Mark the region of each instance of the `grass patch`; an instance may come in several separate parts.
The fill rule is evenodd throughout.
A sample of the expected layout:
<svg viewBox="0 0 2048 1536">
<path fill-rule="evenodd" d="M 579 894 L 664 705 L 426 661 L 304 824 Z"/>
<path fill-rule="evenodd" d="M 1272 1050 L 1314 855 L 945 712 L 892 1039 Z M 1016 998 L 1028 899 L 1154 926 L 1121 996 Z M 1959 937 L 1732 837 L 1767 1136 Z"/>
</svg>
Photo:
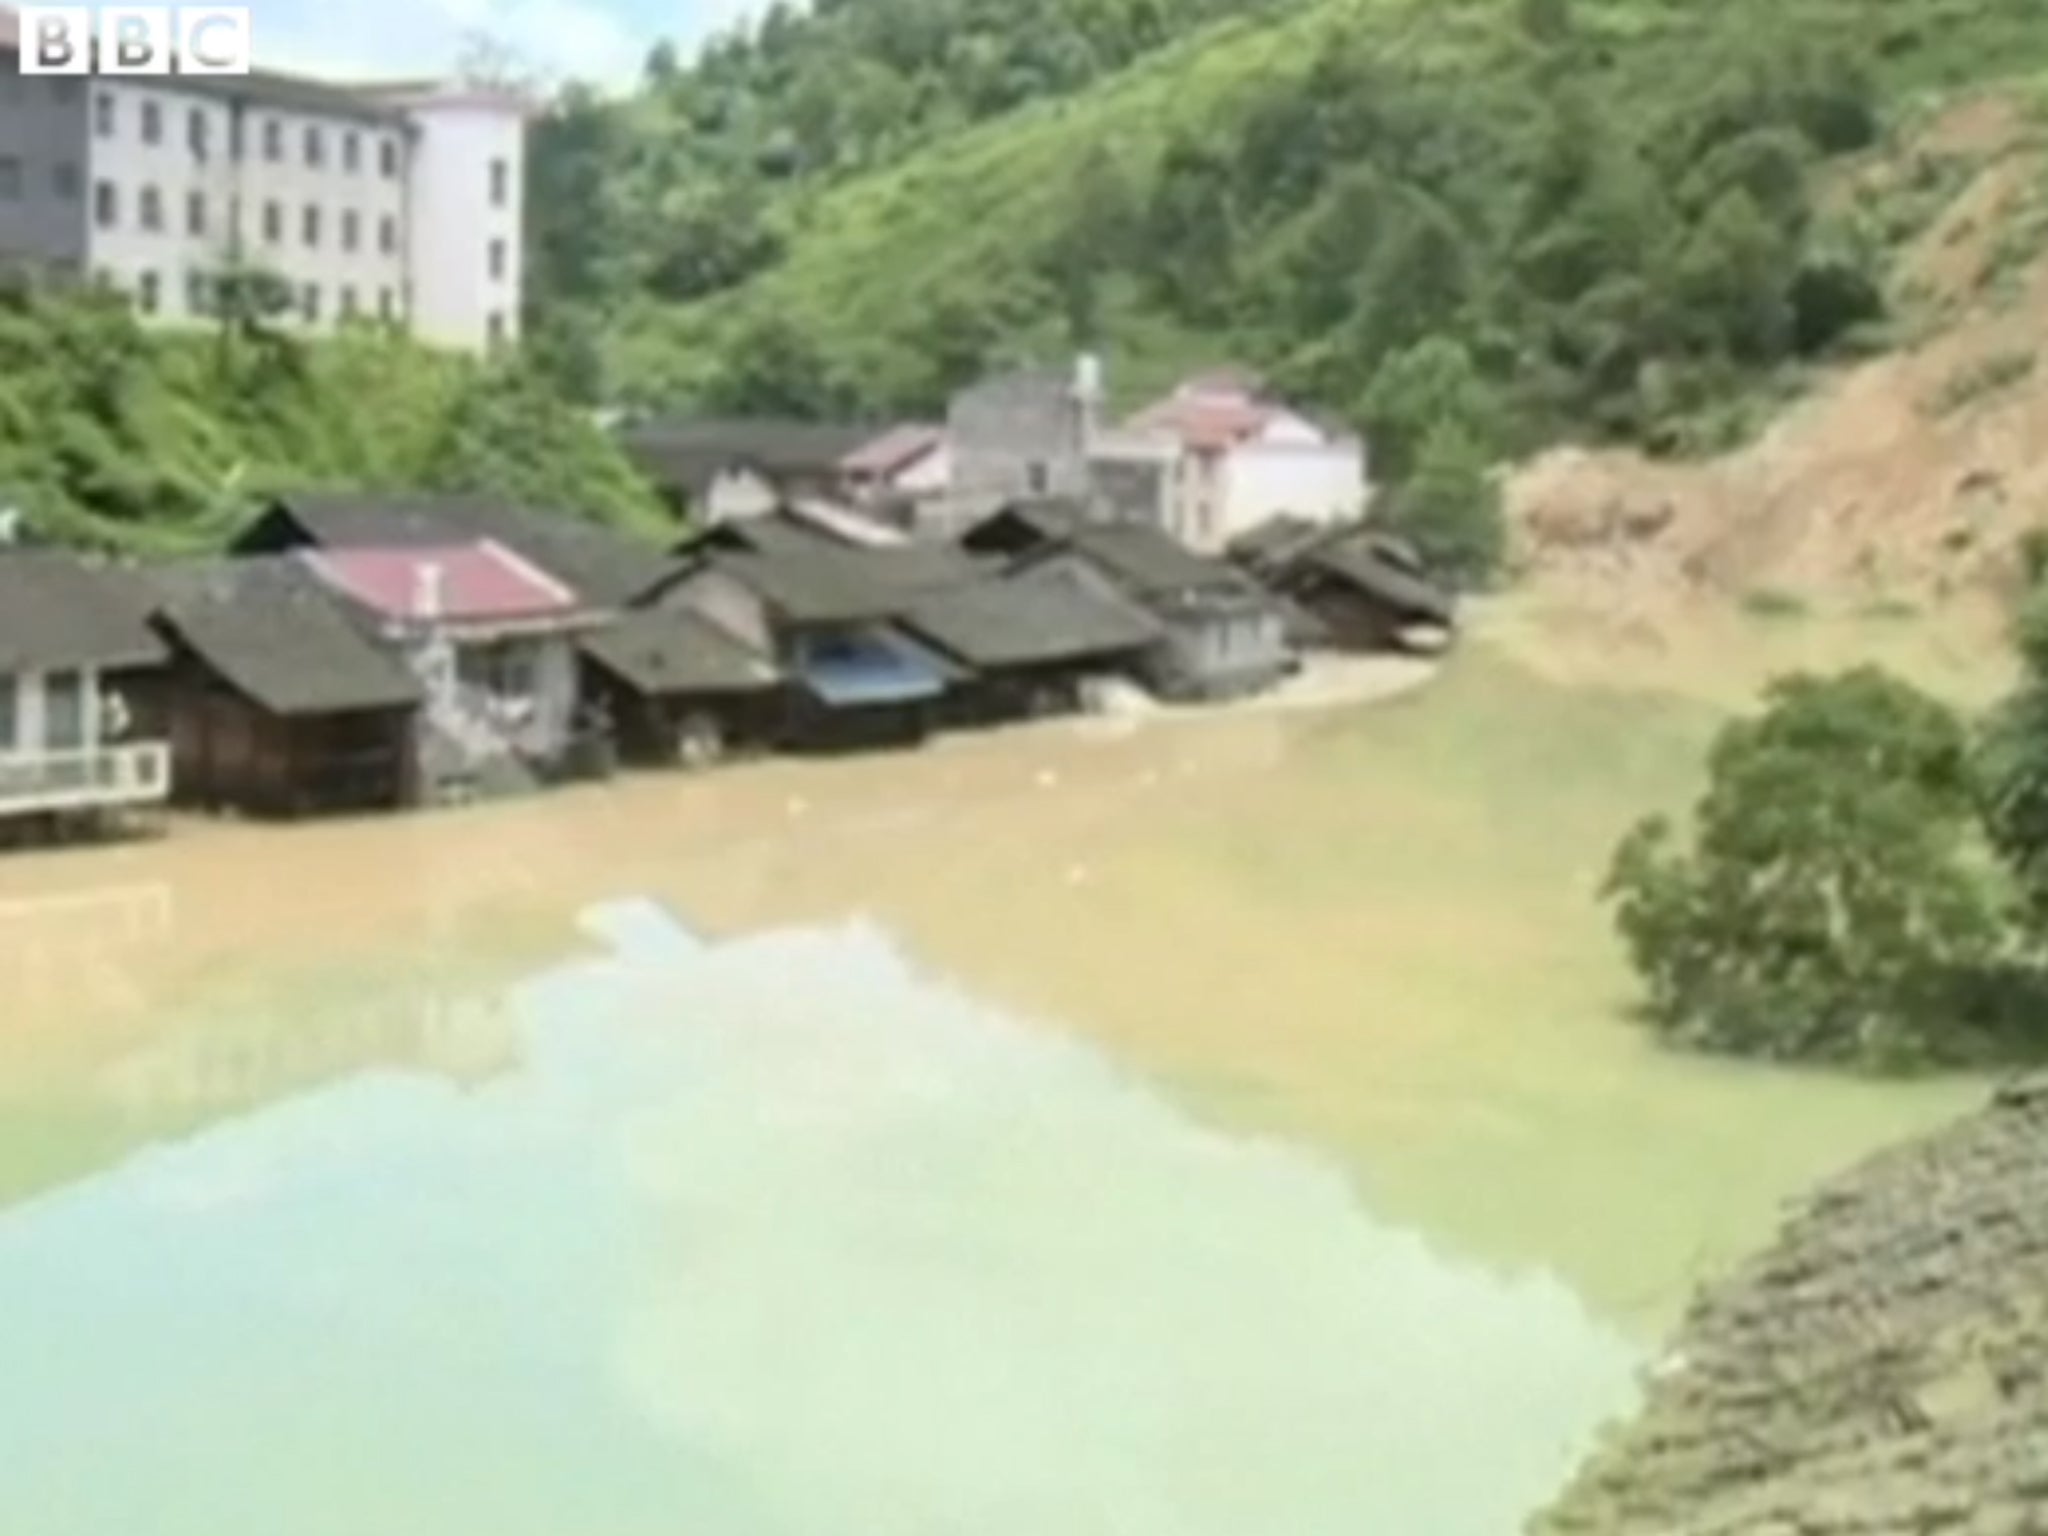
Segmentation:
<svg viewBox="0 0 2048 1536">
<path fill-rule="evenodd" d="M 2030 377 L 2037 366 L 2037 354 L 2030 348 L 2013 348 L 1994 353 L 1960 367 L 1946 379 L 1924 407 L 1929 414 L 1946 416 L 2012 387 Z"/>
<path fill-rule="evenodd" d="M 1811 613 L 1811 604 L 1799 594 L 1776 588 L 1754 588 L 1744 593 L 1739 601 L 1743 612 L 1753 617 L 1774 620 L 1806 619 Z"/>
<path fill-rule="evenodd" d="M 1872 599 L 1858 609 L 1858 617 L 1870 621 L 1891 623 L 1912 621 L 1921 617 L 1921 611 L 1917 605 L 1908 600 L 1892 597 Z"/>
</svg>

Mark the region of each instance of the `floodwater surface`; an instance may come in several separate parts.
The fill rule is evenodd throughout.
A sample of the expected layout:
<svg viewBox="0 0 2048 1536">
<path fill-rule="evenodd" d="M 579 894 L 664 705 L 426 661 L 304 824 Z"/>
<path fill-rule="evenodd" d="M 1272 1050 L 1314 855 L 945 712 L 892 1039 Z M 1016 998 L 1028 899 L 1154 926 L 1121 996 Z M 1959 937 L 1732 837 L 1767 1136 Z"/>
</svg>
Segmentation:
<svg viewBox="0 0 2048 1536">
<path fill-rule="evenodd" d="M 15 1536 L 625 1536 L 690 1529 L 733 1536 L 1237 1535 L 1249 1531 L 1508 1536 L 1630 1394 L 1651 1341 L 1692 1282 L 1766 1228 L 1780 1199 L 1844 1160 L 1969 1100 L 1973 1086 L 1879 1087 L 1710 1066 L 1657 1053 L 1619 1020 L 1627 986 L 1591 894 L 1611 840 L 1631 816 L 1684 794 L 1712 714 L 1670 698 L 1565 690 L 1476 651 L 1423 696 L 1374 710 L 1023 731 L 897 757 L 663 778 L 445 816 L 289 829 L 183 826 L 166 842 L 6 862 L 0 880 L 0 1528 Z"/>
</svg>

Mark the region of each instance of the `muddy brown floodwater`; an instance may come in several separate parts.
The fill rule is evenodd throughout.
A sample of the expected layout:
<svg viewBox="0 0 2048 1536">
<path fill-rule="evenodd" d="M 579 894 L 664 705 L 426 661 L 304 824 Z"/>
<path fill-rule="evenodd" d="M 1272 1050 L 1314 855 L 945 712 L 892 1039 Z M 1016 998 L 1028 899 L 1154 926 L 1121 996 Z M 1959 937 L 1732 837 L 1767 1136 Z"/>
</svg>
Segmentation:
<svg viewBox="0 0 2048 1536">
<path fill-rule="evenodd" d="M 1620 1020 L 1627 987 L 1591 893 L 1608 846 L 1629 817 L 1684 793 L 1713 713 L 1675 696 L 1566 688 L 1478 648 L 1423 693 L 1375 708 L 1042 728 L 855 762 L 771 764 L 694 780 L 662 777 L 434 817 L 278 829 L 180 823 L 169 840 L 0 863 L 0 1528 L 24 1536 L 627 1536 L 692 1528 L 732 1536 L 1391 1533 L 1505 1536 L 1562 1481 L 1594 1427 L 1631 1403 L 1635 1370 L 1694 1279 L 1767 1230 L 1779 1199 L 1879 1142 L 1971 1102 L 1978 1086 L 1877 1087 L 1685 1062 L 1654 1051 Z"/>
</svg>

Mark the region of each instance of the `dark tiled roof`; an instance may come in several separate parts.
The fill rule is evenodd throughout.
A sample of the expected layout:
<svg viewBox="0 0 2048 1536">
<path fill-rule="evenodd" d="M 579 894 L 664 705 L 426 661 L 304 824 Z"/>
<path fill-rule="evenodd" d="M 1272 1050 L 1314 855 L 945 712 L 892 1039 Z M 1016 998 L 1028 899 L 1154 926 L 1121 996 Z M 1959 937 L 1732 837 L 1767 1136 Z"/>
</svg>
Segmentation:
<svg viewBox="0 0 2048 1536">
<path fill-rule="evenodd" d="M 64 551 L 0 549 L 0 672 L 83 667 L 114 668 L 156 665 L 166 659 L 165 647 L 149 625 L 150 590 L 133 570 L 98 564 Z"/>
<path fill-rule="evenodd" d="M 1231 541 L 1226 552 L 1229 558 L 1257 574 L 1269 576 L 1330 537 L 1329 526 L 1293 515 L 1281 514 L 1255 525 Z"/>
<path fill-rule="evenodd" d="M 1448 625 L 1455 613 L 1451 595 L 1424 577 L 1398 563 L 1367 540 L 1356 538 L 1323 545 L 1303 557 L 1307 567 L 1350 585 L 1359 592 L 1414 619 Z"/>
<path fill-rule="evenodd" d="M 273 70 L 255 69 L 243 76 L 179 75 L 166 88 L 182 93 L 198 94 L 242 103 L 246 106 L 345 119 L 400 128 L 409 122 L 404 111 L 390 102 L 378 100 L 351 87 Z"/>
<path fill-rule="evenodd" d="M 776 685 L 779 675 L 774 665 L 703 616 L 683 608 L 659 607 L 637 610 L 581 641 L 584 654 L 644 696 L 757 692 Z"/>
<path fill-rule="evenodd" d="M 163 569 L 153 577 L 161 595 L 161 622 L 214 672 L 261 707 L 282 716 L 403 708 L 420 702 L 421 686 L 397 659 L 354 626 L 340 603 L 295 555 L 213 561 Z"/>
<path fill-rule="evenodd" d="M 1063 542 L 1095 563 L 1135 593 L 1148 596 L 1211 590 L 1226 592 L 1250 587 L 1249 580 L 1229 564 L 1194 553 L 1159 528 L 1137 523 L 1085 523 L 1070 529 Z"/>
<path fill-rule="evenodd" d="M 960 550 L 946 545 L 918 544 L 871 548 L 846 545 L 789 519 L 770 516 L 726 525 L 684 547 L 739 579 L 790 622 L 841 622 L 897 616 L 924 594 L 978 580 L 987 568 Z"/>
<path fill-rule="evenodd" d="M 872 425 L 846 425 L 759 418 L 658 421 L 631 426 L 620 433 L 621 446 L 640 470 L 664 488 L 702 497 L 719 471 L 742 466 L 751 467 L 772 481 L 797 477 L 836 477 L 843 459 L 874 439 L 878 430 Z"/>
<path fill-rule="evenodd" d="M 244 542 L 265 533 L 271 518 L 284 513 L 317 545 L 331 549 L 444 545 L 465 540 L 488 539 L 501 543 L 572 588 L 589 606 L 619 607 L 651 585 L 660 574 L 664 558 L 655 547 L 567 512 L 527 507 L 487 497 L 348 493 L 307 493 L 283 497 L 244 536 Z"/>
<path fill-rule="evenodd" d="M 989 578 L 920 599 L 903 618 L 908 629 L 970 666 L 988 668 L 1050 663 L 1138 651 L 1161 636 L 1161 625 L 1142 609 L 1104 594 L 1094 593 L 1050 570 L 1038 569 Z"/>
</svg>

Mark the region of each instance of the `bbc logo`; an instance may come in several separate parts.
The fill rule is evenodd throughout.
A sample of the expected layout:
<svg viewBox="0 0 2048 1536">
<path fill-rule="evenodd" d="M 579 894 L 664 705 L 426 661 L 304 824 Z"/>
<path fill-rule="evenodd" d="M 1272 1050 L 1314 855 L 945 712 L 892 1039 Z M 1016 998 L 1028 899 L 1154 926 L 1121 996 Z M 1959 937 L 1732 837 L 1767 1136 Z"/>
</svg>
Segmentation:
<svg viewBox="0 0 2048 1536">
<path fill-rule="evenodd" d="M 247 6 L 132 6 L 126 7 L 24 6 L 19 9 L 20 67 L 23 74 L 88 75 L 247 75 L 251 65 L 251 20 Z"/>
</svg>

